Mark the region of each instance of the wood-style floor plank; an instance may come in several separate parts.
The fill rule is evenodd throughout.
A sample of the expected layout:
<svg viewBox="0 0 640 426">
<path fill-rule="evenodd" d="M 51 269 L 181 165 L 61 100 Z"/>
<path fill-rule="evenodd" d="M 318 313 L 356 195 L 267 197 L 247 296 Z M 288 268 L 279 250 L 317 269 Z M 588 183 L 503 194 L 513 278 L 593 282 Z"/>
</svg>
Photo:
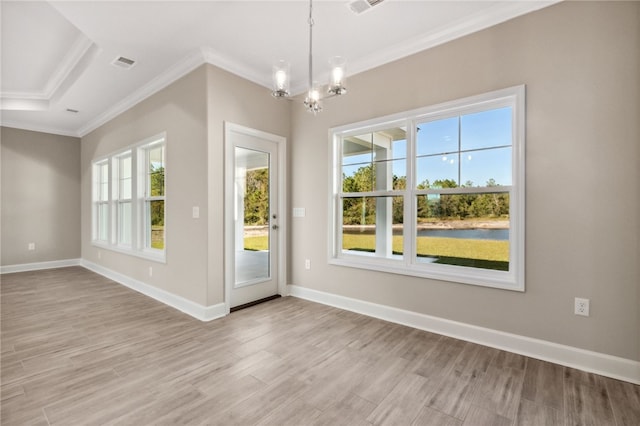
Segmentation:
<svg viewBox="0 0 640 426">
<path fill-rule="evenodd" d="M 527 368 L 525 375 L 522 392 L 522 397 L 538 404 L 549 406 L 559 410 L 563 408 L 564 401 L 563 400 L 563 367 L 558 365 L 543 361 L 532 359 L 528 359 Z"/>
<path fill-rule="evenodd" d="M 565 371 L 564 392 L 565 408 L 565 424 L 570 425 L 599 426 L 616 425 L 613 412 L 612 404 L 607 392 L 605 379 L 594 374 L 578 371 L 574 369 L 567 368 Z"/>
<path fill-rule="evenodd" d="M 417 417 L 411 424 L 411 426 L 462 426 L 463 423 L 462 420 L 446 415 L 438 411 L 425 406 L 421 410 Z"/>
<path fill-rule="evenodd" d="M 627 426 L 640 425 L 640 386 L 636 386 L 625 382 L 606 378 L 605 381 L 609 397 L 612 403 L 613 411 L 617 426 Z"/>
<path fill-rule="evenodd" d="M 539 404 L 529 400 L 522 398 L 520 404 L 515 424 L 517 426 L 529 426 L 552 425 L 561 425 L 563 421 L 561 410 L 547 405 Z"/>
<path fill-rule="evenodd" d="M 80 267 L 1 275 L 0 423 L 4 425 L 148 425 L 380 425 L 449 426 L 600 425 L 631 426 L 640 424 L 640 387 L 604 377 L 290 297 L 272 300 L 206 324 Z"/>
<path fill-rule="evenodd" d="M 386 397 L 371 414 L 367 420 L 376 425 L 391 424 L 410 424 L 417 416 L 431 391 L 429 380 L 417 374 L 411 374 L 406 376 L 390 391 Z"/>
<path fill-rule="evenodd" d="M 524 377 L 524 371 L 512 368 L 499 368 L 492 365 L 484 375 L 480 384 L 477 388 L 476 394 L 474 400 L 475 405 L 503 417 L 514 420 L 516 416 L 521 396 L 522 385 Z"/>
</svg>

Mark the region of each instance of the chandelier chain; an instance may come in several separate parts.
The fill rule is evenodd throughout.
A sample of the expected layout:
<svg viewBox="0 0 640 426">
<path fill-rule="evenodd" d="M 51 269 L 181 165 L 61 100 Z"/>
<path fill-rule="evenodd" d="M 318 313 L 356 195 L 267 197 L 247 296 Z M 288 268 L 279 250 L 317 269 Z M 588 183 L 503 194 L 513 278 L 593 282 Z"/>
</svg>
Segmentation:
<svg viewBox="0 0 640 426">
<path fill-rule="evenodd" d="M 313 27 L 315 23 L 313 16 L 313 0 L 309 0 L 309 12 L 308 16 L 309 34 L 308 67 L 308 90 L 306 98 L 304 100 L 304 105 L 308 110 L 314 114 L 322 110 L 322 106 L 321 99 L 324 99 L 314 81 L 313 74 L 314 70 L 313 65 Z M 327 92 L 324 97 L 331 97 L 346 94 L 346 89 L 344 85 L 345 69 L 345 59 L 339 56 L 335 56 L 329 60 L 332 67 Z M 289 98 L 289 94 L 290 76 L 289 77 L 290 68 L 289 64 L 284 60 L 280 60 L 277 64 L 273 66 L 273 79 L 274 89 L 271 94 L 277 98 Z"/>
<path fill-rule="evenodd" d="M 308 83 L 308 87 L 312 89 L 313 83 L 313 57 L 312 50 L 313 32 L 313 28 L 314 22 L 312 14 L 313 10 L 313 0 L 310 0 L 309 9 L 309 16 L 308 20 L 309 26 L 309 58 L 308 62 L 309 68 Z"/>
</svg>

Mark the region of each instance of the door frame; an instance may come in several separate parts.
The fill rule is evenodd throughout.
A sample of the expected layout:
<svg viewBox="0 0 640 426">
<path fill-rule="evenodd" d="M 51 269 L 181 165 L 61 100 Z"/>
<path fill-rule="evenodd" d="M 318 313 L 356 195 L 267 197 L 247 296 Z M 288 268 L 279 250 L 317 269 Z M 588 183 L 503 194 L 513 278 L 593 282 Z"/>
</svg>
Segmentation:
<svg viewBox="0 0 640 426">
<path fill-rule="evenodd" d="M 224 278 L 225 283 L 224 300 L 226 315 L 230 313 L 231 294 L 235 279 L 235 226 L 234 222 L 235 192 L 234 186 L 235 180 L 235 146 L 233 142 L 232 134 L 237 133 L 255 137 L 273 142 L 277 145 L 278 155 L 278 180 L 277 184 L 278 198 L 277 206 L 278 218 L 278 230 L 275 234 L 277 238 L 278 251 L 277 262 L 277 283 L 278 295 L 287 296 L 286 273 L 287 231 L 288 227 L 286 205 L 287 207 L 286 190 L 287 179 L 286 156 L 286 138 L 281 136 L 225 121 L 224 126 L 225 164 L 224 177 Z"/>
</svg>

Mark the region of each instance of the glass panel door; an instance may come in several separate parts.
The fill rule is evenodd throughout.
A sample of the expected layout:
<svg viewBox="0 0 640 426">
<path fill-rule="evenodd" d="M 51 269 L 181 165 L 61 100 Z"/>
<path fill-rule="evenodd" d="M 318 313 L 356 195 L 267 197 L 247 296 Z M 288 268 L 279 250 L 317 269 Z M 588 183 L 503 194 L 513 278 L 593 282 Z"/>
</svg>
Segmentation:
<svg viewBox="0 0 640 426">
<path fill-rule="evenodd" d="M 270 153 L 235 146 L 235 244 L 236 248 L 235 259 L 235 288 L 265 281 L 271 279 L 270 256 L 270 244 L 271 240 L 270 217 L 271 212 L 270 193 Z"/>
</svg>

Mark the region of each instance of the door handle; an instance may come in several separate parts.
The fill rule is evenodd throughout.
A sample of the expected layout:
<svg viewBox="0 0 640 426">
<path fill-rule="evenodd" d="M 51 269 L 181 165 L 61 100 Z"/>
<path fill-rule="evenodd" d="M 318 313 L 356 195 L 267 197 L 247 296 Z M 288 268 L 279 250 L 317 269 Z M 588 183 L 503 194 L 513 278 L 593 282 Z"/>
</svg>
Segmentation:
<svg viewBox="0 0 640 426">
<path fill-rule="evenodd" d="M 272 224 L 272 229 L 275 230 L 277 230 L 279 228 L 278 225 L 274 224 L 273 226 Z"/>
</svg>

